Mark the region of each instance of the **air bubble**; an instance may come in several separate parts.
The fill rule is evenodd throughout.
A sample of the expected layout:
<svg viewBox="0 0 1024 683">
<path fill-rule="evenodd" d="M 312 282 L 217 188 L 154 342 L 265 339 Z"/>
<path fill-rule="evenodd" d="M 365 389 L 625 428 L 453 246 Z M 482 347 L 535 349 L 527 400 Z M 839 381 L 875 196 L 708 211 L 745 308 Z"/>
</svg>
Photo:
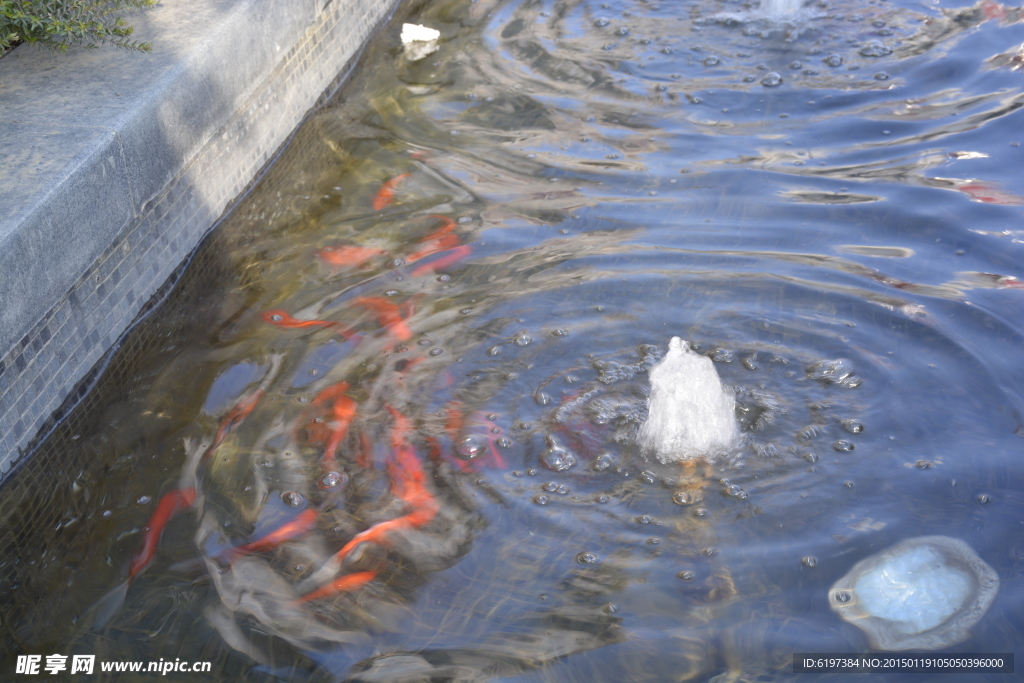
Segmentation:
<svg viewBox="0 0 1024 683">
<path fill-rule="evenodd" d="M 565 471 L 573 467 L 577 461 L 576 456 L 559 445 L 552 437 L 548 437 L 547 441 L 549 448 L 540 457 L 541 464 L 550 470 L 558 472 Z"/>
<path fill-rule="evenodd" d="M 641 481 L 645 483 L 650 484 L 654 483 L 656 478 L 653 472 L 647 471 L 642 471 L 638 477 Z"/>
<path fill-rule="evenodd" d="M 282 500 L 288 505 L 292 507 L 299 507 L 304 504 L 305 500 L 301 493 L 293 491 L 281 493 Z"/>
<path fill-rule="evenodd" d="M 470 460 L 479 456 L 484 452 L 486 445 L 486 438 L 478 435 L 470 435 L 460 438 L 455 445 L 455 451 L 457 456 L 461 459 L 466 460 Z"/>
<path fill-rule="evenodd" d="M 151 502 L 151 497 L 149 496 L 143 495 L 136 499 L 137 504 L 143 505 L 147 504 Z"/>
<path fill-rule="evenodd" d="M 533 341 L 532 337 L 524 333 L 521 333 L 515 337 L 514 342 L 515 346 L 523 347 L 527 346 Z"/>
<path fill-rule="evenodd" d="M 693 515 L 698 518 L 705 518 L 709 515 L 709 511 L 705 508 L 698 508 L 693 511 Z"/>
<path fill-rule="evenodd" d="M 543 491 L 551 493 L 557 491 L 559 485 L 555 482 L 545 482 L 541 487 Z"/>
<path fill-rule="evenodd" d="M 839 358 L 840 359 L 818 361 L 808 366 L 805 371 L 809 378 L 851 388 L 859 386 L 860 382 L 854 376 L 853 363 L 847 359 Z"/>
<path fill-rule="evenodd" d="M 649 515 L 643 515 L 636 518 L 635 522 L 642 524 L 650 524 L 655 520 Z"/>
<path fill-rule="evenodd" d="M 680 491 L 673 494 L 672 499 L 675 504 L 683 506 L 688 506 L 694 504 L 699 499 L 691 491 Z"/>
<path fill-rule="evenodd" d="M 767 87 L 774 87 L 782 84 L 783 80 L 782 76 L 776 72 L 770 72 L 761 79 L 761 84 Z"/>
<path fill-rule="evenodd" d="M 731 350 L 725 349 L 717 349 L 712 353 L 711 358 L 714 362 L 725 363 L 731 363 L 734 359 L 734 354 Z"/>
<path fill-rule="evenodd" d="M 692 581 L 695 577 L 695 572 L 687 570 L 684 570 L 677 573 L 676 576 L 679 579 L 683 581 Z"/>
<path fill-rule="evenodd" d="M 436 348 L 429 351 L 429 355 L 432 356 L 438 356 L 443 354 L 444 350 L 441 348 Z"/>
<path fill-rule="evenodd" d="M 345 475 L 335 471 L 330 471 L 321 476 L 318 481 L 318 487 L 324 489 L 336 488 L 345 482 Z"/>
<path fill-rule="evenodd" d="M 276 314 L 272 314 L 269 319 L 273 322 L 281 322 L 283 319 L 282 315 Z"/>
<path fill-rule="evenodd" d="M 549 496 L 541 494 L 536 496 L 533 500 L 534 503 L 538 505 L 547 505 L 550 501 Z"/>
<path fill-rule="evenodd" d="M 849 419 L 847 420 L 842 420 L 841 423 L 843 429 L 852 434 L 858 434 L 864 431 L 864 425 L 857 420 Z"/>
<path fill-rule="evenodd" d="M 837 67 L 843 64 L 843 58 L 839 55 L 834 53 L 829 55 L 822 60 L 825 64 L 831 67 Z"/>
<path fill-rule="evenodd" d="M 880 57 L 892 54 L 892 50 L 877 40 L 872 40 L 858 52 L 863 56 L 870 57 Z"/>
<path fill-rule="evenodd" d="M 874 80 L 885 81 L 890 79 L 890 75 L 885 72 L 879 72 L 874 75 Z"/>
<path fill-rule="evenodd" d="M 599 18 L 594 21 L 594 26 L 600 28 L 606 27 L 610 24 L 610 20 L 606 18 Z"/>
<path fill-rule="evenodd" d="M 595 553 L 589 552 L 580 552 L 576 557 L 576 562 L 583 564 L 594 564 L 598 562 L 598 557 Z"/>
<path fill-rule="evenodd" d="M 833 443 L 833 449 L 840 452 L 850 452 L 855 450 L 855 445 L 849 441 L 843 440 L 839 440 Z"/>
<path fill-rule="evenodd" d="M 982 493 L 977 496 L 977 501 L 982 504 L 987 504 L 990 500 L 990 495 Z"/>
<path fill-rule="evenodd" d="M 703 65 L 708 67 L 717 65 L 720 63 L 720 59 L 715 56 L 707 56 L 703 61 Z"/>
<path fill-rule="evenodd" d="M 593 462 L 592 467 L 595 471 L 602 472 L 606 471 L 614 465 L 615 461 L 612 455 L 608 453 L 602 453 L 595 458 Z"/>
<path fill-rule="evenodd" d="M 818 562 L 817 558 L 813 556 L 804 556 L 801 560 L 801 562 L 804 566 L 809 568 L 813 568 L 817 566 Z"/>
</svg>

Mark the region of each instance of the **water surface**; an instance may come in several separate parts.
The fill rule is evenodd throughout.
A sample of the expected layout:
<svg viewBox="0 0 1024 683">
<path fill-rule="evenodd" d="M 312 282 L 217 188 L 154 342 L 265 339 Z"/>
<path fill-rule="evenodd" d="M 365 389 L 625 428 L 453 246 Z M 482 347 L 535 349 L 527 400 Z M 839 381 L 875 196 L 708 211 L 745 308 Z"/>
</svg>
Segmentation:
<svg viewBox="0 0 1024 683">
<path fill-rule="evenodd" d="M 833 680 L 829 675 L 790 674 L 793 652 L 866 652 L 864 635 L 828 610 L 827 588 L 856 562 L 903 539 L 936 533 L 963 539 L 1001 576 L 994 607 L 953 652 L 1011 652 L 1024 638 L 1021 572 L 1024 263 L 1021 13 L 995 3 L 819 2 L 788 12 L 733 2 L 480 2 L 430 2 L 408 20 L 441 30 L 438 50 L 414 62 L 403 53 L 396 24 L 378 36 L 353 83 L 305 123 L 275 166 L 205 242 L 165 301 L 126 338 L 95 390 L 0 492 L 8 538 L 0 564 L 5 608 L 0 624 L 6 654 L 95 653 L 100 660 L 211 660 L 217 681 L 736 681 Z M 713 462 L 662 465 L 636 448 L 635 434 L 646 416 L 647 374 L 675 335 L 710 357 L 735 399 L 742 440 Z M 355 551 L 337 573 L 373 572 L 372 581 L 331 598 L 293 602 L 320 582 L 327 559 L 368 526 L 410 513 L 393 462 L 397 419 L 389 408 L 411 422 L 403 441 L 413 448 L 438 511 L 430 520 Z M 158 500 L 194 475 L 198 504 L 169 523 L 151 565 L 128 584 L 124 603 L 99 627 L 90 606 L 125 580 Z M 357 411 L 337 453 L 338 487 L 317 486 L 335 420 L 331 390 L 343 381 Z M 258 539 L 309 509 L 317 512 L 312 529 L 279 546 L 226 559 L 225 549 Z M 200 466 L 195 462 L 233 407 L 262 387 L 266 393 Z M 328 325 L 286 326 L 289 317 Z M 1003 680 L 992 673 L 957 680 Z"/>
</svg>

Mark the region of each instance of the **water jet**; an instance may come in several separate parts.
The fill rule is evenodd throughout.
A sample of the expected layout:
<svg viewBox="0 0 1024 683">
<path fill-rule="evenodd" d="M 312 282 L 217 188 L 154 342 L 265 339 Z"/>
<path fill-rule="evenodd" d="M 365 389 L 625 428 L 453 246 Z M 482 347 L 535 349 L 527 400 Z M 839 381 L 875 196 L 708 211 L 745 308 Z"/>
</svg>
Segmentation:
<svg viewBox="0 0 1024 683">
<path fill-rule="evenodd" d="M 735 400 L 732 394 L 724 389 L 711 360 L 693 351 L 686 341 L 674 336 L 670 342 L 668 352 L 663 360 L 649 371 L 651 386 L 648 418 L 641 428 L 638 437 L 643 448 L 653 453 L 663 464 L 702 457 L 710 459 L 727 449 L 736 438 Z"/>
</svg>

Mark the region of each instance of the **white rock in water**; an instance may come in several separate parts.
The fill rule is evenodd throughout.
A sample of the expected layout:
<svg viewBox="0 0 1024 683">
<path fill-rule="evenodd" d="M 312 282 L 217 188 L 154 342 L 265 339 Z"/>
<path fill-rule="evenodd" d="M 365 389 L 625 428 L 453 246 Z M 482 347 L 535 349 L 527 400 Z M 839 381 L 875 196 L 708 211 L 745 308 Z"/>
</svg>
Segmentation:
<svg viewBox="0 0 1024 683">
<path fill-rule="evenodd" d="M 829 593 L 830 606 L 845 620 L 852 623 L 865 632 L 873 648 L 882 650 L 937 649 L 960 643 L 969 636 L 969 630 L 984 614 L 992 603 L 999 586 L 998 575 L 961 540 L 940 536 L 929 536 L 904 541 L 855 565 L 848 574 L 835 583 Z"/>
<path fill-rule="evenodd" d="M 407 44 L 418 41 L 425 42 L 436 40 L 440 37 L 440 32 L 434 29 L 424 26 L 405 23 L 402 28 L 401 36 L 400 37 L 403 44 Z"/>
<path fill-rule="evenodd" d="M 724 389 L 711 360 L 691 350 L 688 343 L 675 336 L 670 342 L 668 352 L 663 360 L 649 371 L 651 386 L 648 418 L 639 431 L 639 440 L 642 447 L 653 452 L 662 463 L 674 462 L 698 457 L 711 458 L 727 449 L 737 437 L 737 426 L 735 420 L 735 401 L 732 394 Z"/>
</svg>

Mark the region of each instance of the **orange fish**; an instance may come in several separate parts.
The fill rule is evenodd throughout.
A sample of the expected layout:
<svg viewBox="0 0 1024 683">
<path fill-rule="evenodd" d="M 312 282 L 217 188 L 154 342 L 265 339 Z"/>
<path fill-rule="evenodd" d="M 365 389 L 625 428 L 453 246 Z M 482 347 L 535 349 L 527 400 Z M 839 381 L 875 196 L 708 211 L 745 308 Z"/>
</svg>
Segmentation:
<svg viewBox="0 0 1024 683">
<path fill-rule="evenodd" d="M 393 493 L 409 507 L 410 511 L 404 516 L 376 524 L 355 536 L 336 553 L 335 560 L 341 562 L 362 542 L 372 542 L 385 545 L 391 532 L 421 527 L 433 520 L 439 508 L 438 502 L 426 487 L 426 476 L 414 449 L 406 439 L 411 431 L 411 423 L 405 416 L 390 406 L 385 406 L 395 420 L 391 435 L 393 458 L 388 467 Z M 377 572 L 362 572 L 344 576 L 300 598 L 298 602 L 304 602 L 358 587 L 373 579 Z"/>
<path fill-rule="evenodd" d="M 192 488 L 173 490 L 165 494 L 160 500 L 145 529 L 142 546 L 138 553 L 132 559 L 129 570 L 129 581 L 147 567 L 153 559 L 163 531 L 168 522 L 179 513 L 190 508 L 194 503 L 196 496 L 196 491 Z"/>
<path fill-rule="evenodd" d="M 264 394 L 264 389 L 260 388 L 241 400 L 233 407 L 229 411 L 221 421 L 213 441 L 201 457 L 200 462 L 205 461 L 223 441 L 229 431 L 235 427 L 250 414 Z"/>
<path fill-rule="evenodd" d="M 346 396 L 341 396 L 335 401 L 331 414 L 333 418 L 331 435 L 325 447 L 322 462 L 323 467 L 329 471 L 337 470 L 336 454 L 356 413 L 357 405 L 354 400 Z"/>
<path fill-rule="evenodd" d="M 385 182 L 378 191 L 372 200 L 373 210 L 378 211 L 391 204 L 394 199 L 395 190 L 400 181 L 412 174 L 406 173 L 397 176 Z"/>
<path fill-rule="evenodd" d="M 335 321 L 311 320 L 306 321 L 295 319 L 283 309 L 272 309 L 261 314 L 261 318 L 266 322 L 282 327 L 292 329 L 313 327 L 336 328 L 339 335 L 346 339 L 351 336 L 351 331 L 347 329 L 339 323 Z"/>
<path fill-rule="evenodd" d="M 398 305 L 391 301 L 380 297 L 362 297 L 353 301 L 353 304 L 372 310 L 376 313 L 377 322 L 399 341 L 406 341 L 412 338 L 413 334 L 402 318 Z"/>
<path fill-rule="evenodd" d="M 235 559 L 243 555 L 268 551 L 278 547 L 287 541 L 304 535 L 314 528 L 318 512 L 312 508 L 308 508 L 300 513 L 293 519 L 261 538 L 246 544 L 227 549 L 221 555 L 222 559 L 230 563 Z"/>
<path fill-rule="evenodd" d="M 342 592 L 353 590 L 367 583 L 375 578 L 376 572 L 365 571 L 367 572 L 357 572 L 343 576 L 328 584 L 299 598 L 296 602 L 303 603 L 313 600 L 330 596 Z"/>
<path fill-rule="evenodd" d="M 439 228 L 425 237 L 420 242 L 421 248 L 411 254 L 405 259 L 407 264 L 411 264 L 427 256 L 459 245 L 459 237 L 451 233 L 456 228 L 456 223 L 449 218 L 439 215 L 431 215 L 430 217 L 439 219 L 443 221 L 443 225 Z"/>
<path fill-rule="evenodd" d="M 1005 205 L 1024 205 L 1024 198 L 1002 190 L 994 184 L 979 181 L 971 183 L 967 183 L 956 187 L 959 191 L 963 192 L 977 202 Z"/>
<path fill-rule="evenodd" d="M 411 271 L 410 275 L 416 277 L 445 268 L 469 256 L 472 252 L 471 247 L 465 245 L 461 245 L 449 250 L 441 256 L 429 263 L 422 264 Z"/>
<path fill-rule="evenodd" d="M 348 246 L 326 247 L 317 252 L 317 256 L 327 265 L 337 269 L 349 267 L 358 267 L 378 256 L 387 255 L 385 251 L 374 248 L 349 245 Z"/>
</svg>

